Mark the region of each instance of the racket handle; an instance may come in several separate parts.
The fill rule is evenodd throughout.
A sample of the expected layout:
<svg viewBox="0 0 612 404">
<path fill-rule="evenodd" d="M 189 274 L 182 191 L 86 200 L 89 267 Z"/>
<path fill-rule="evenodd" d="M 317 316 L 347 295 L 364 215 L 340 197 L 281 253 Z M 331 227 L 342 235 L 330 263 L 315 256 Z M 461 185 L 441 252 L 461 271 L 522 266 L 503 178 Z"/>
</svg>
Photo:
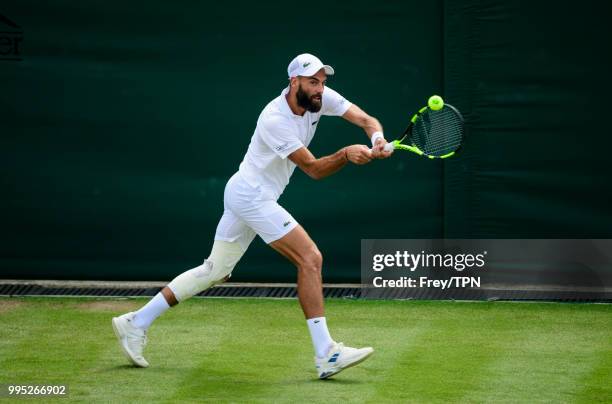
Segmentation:
<svg viewBox="0 0 612 404">
<path fill-rule="evenodd" d="M 393 151 L 395 148 L 393 143 L 386 143 L 384 147 L 384 151 L 389 152 L 389 151 Z"/>
</svg>

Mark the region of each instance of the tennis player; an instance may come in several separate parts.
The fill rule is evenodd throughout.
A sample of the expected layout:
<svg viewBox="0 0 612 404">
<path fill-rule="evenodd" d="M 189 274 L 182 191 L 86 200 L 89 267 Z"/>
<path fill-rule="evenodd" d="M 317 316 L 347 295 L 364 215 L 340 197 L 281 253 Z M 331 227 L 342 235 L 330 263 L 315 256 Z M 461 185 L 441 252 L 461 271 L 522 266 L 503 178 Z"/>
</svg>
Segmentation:
<svg viewBox="0 0 612 404">
<path fill-rule="evenodd" d="M 217 227 L 212 250 L 209 257 L 199 266 L 177 276 L 140 310 L 113 318 L 112 325 L 121 346 L 128 359 L 136 366 L 146 367 L 150 366 L 143 356 L 146 340 L 146 331 L 153 321 L 169 308 L 215 285 L 226 281 L 256 235 L 294 264 L 298 268 L 297 285 L 299 301 L 306 318 L 315 351 L 315 364 L 319 378 L 324 379 L 361 362 L 374 353 L 371 347 L 357 349 L 335 342 L 330 335 L 326 321 L 322 291 L 322 256 L 316 245 L 305 230 L 290 213 L 277 202 L 288 182 L 296 166 L 316 180 L 336 173 L 348 163 L 363 165 L 375 158 L 387 158 L 392 152 L 383 151 L 386 142 L 379 122 L 326 85 L 326 77 L 334 74 L 334 69 L 311 54 L 301 54 L 294 58 L 288 66 L 289 85 L 272 101 L 261 112 L 247 152 L 237 172 L 229 179 L 224 191 L 224 212 Z M 371 141 L 373 148 L 358 144 L 347 146 L 328 156 L 316 158 L 308 148 L 323 115 L 340 116 L 363 129 Z"/>
</svg>

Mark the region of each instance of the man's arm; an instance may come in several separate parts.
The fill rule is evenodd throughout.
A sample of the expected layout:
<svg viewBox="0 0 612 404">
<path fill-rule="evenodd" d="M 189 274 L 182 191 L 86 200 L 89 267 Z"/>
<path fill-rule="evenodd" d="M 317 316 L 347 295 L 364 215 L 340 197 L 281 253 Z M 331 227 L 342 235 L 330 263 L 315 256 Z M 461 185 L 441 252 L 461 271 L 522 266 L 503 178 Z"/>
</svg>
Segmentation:
<svg viewBox="0 0 612 404">
<path fill-rule="evenodd" d="M 375 118 L 371 116 L 353 103 L 346 112 L 342 116 L 343 118 L 364 130 L 369 138 L 371 139 L 374 133 L 380 132 L 381 136 L 377 138 L 372 151 L 372 158 L 384 158 L 388 157 L 393 153 L 390 151 L 384 152 L 384 147 L 387 142 L 382 135 L 383 128 L 379 121 Z"/>
<path fill-rule="evenodd" d="M 383 130 L 382 126 L 379 121 L 375 118 L 369 115 L 364 111 L 354 104 L 352 104 L 342 117 L 348 121 L 361 128 L 365 131 L 369 138 L 376 132 L 382 132 Z"/>
<path fill-rule="evenodd" d="M 369 148 L 363 145 L 350 145 L 339 150 L 335 153 L 318 159 L 305 147 L 298 149 L 287 157 L 298 166 L 303 171 L 313 179 L 320 179 L 326 177 L 335 173 L 345 166 L 349 161 L 359 165 L 367 163 L 371 161 L 372 156 Z"/>
</svg>

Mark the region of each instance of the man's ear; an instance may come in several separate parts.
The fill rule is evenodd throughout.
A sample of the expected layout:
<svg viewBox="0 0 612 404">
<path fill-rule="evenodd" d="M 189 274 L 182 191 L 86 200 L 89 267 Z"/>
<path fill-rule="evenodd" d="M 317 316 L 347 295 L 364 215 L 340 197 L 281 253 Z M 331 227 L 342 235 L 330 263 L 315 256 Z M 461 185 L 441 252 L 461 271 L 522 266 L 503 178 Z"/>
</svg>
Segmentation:
<svg viewBox="0 0 612 404">
<path fill-rule="evenodd" d="M 292 77 L 289 79 L 290 83 L 290 89 L 297 89 L 299 84 L 299 81 L 297 77 Z"/>
</svg>

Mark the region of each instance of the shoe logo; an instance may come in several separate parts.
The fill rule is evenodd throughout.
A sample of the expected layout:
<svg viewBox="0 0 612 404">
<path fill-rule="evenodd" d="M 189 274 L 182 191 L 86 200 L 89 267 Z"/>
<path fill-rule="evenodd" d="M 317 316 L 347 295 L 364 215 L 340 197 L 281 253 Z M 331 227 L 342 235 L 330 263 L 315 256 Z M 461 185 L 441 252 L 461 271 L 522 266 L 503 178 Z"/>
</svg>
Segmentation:
<svg viewBox="0 0 612 404">
<path fill-rule="evenodd" d="M 315 324 L 320 322 L 320 320 L 315 320 L 314 322 Z"/>
<path fill-rule="evenodd" d="M 315 121 L 310 125 L 314 126 L 318 121 Z"/>
<path fill-rule="evenodd" d="M 335 353 L 328 361 L 328 363 L 333 363 L 337 361 L 338 357 L 341 354 L 339 353 Z"/>
<path fill-rule="evenodd" d="M 284 223 L 283 222 L 283 227 L 287 227 L 291 222 L 292 221 L 288 221 Z M 315 322 L 316 324 L 316 321 Z"/>
</svg>

